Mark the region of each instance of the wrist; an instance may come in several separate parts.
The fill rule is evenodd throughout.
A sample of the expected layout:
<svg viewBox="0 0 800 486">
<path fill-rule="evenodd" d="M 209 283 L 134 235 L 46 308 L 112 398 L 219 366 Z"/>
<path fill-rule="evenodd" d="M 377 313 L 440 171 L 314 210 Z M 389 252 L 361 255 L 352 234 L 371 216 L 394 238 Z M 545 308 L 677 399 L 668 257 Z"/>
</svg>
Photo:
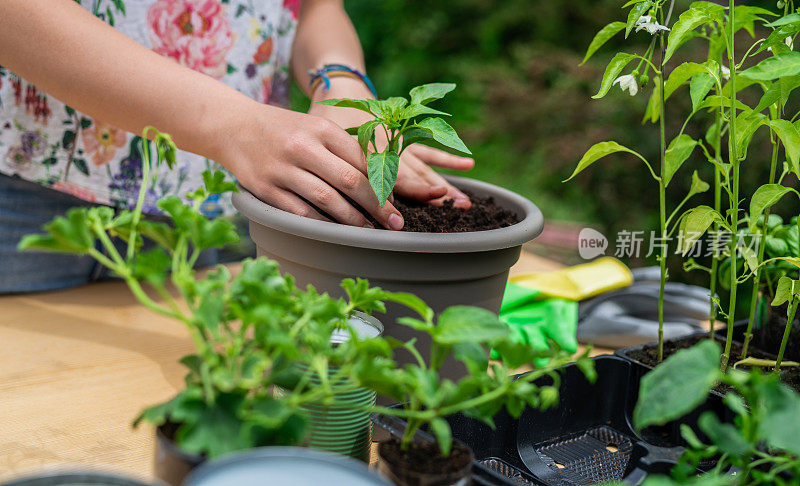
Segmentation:
<svg viewBox="0 0 800 486">
<path fill-rule="evenodd" d="M 371 99 L 375 98 L 370 90 L 362 80 L 348 77 L 336 77 L 330 79 L 330 87 L 328 90 L 324 84 L 319 85 L 310 93 L 310 97 L 313 102 L 334 98 Z"/>
</svg>

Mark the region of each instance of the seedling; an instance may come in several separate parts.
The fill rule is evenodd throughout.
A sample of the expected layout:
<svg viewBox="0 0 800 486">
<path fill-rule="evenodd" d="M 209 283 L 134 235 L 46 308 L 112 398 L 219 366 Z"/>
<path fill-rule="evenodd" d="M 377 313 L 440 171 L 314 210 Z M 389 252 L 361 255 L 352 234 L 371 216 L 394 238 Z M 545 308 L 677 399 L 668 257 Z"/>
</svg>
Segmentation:
<svg viewBox="0 0 800 486">
<path fill-rule="evenodd" d="M 452 127 L 439 116 L 450 116 L 444 112 L 428 107 L 429 103 L 442 98 L 456 87 L 456 84 L 434 83 L 415 87 L 410 92 L 410 101 L 401 97 L 392 97 L 384 100 L 366 99 L 361 100 L 349 99 L 331 99 L 318 102 L 326 105 L 358 109 L 375 117 L 360 126 L 348 129 L 349 133 L 356 136 L 367 159 L 367 171 L 369 180 L 381 207 L 385 205 L 396 183 L 400 156 L 407 147 L 414 143 L 438 145 L 466 154 L 472 154 Z M 379 150 L 382 145 L 376 142 L 376 133 L 378 129 L 385 136 L 386 146 Z"/>
</svg>

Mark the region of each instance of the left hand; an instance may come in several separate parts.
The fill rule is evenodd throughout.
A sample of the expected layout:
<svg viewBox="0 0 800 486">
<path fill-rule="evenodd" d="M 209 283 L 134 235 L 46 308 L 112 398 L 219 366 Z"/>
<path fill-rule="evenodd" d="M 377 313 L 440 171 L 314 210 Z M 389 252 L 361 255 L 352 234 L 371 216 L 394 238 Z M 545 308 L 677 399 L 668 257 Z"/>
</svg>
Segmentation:
<svg viewBox="0 0 800 486">
<path fill-rule="evenodd" d="M 462 171 L 469 170 L 475 166 L 472 158 L 458 156 L 438 149 L 419 144 L 413 144 L 403 151 L 400 160 L 397 181 L 394 191 L 396 194 L 435 205 L 441 205 L 445 199 L 453 199 L 455 207 L 467 209 L 472 205 L 467 195 L 449 183 L 430 167 L 437 167 Z M 345 129 L 363 124 L 368 119 L 369 115 L 354 109 L 335 107 L 312 103 L 307 113 L 326 118 Z M 331 90 L 319 99 L 332 98 L 364 98 L 364 96 L 333 92 L 338 88 L 334 85 Z M 386 142 L 376 138 L 378 146 L 385 145 Z M 337 77 L 339 82 L 352 80 Z M 376 137 L 382 137 L 381 131 L 376 131 Z"/>
</svg>

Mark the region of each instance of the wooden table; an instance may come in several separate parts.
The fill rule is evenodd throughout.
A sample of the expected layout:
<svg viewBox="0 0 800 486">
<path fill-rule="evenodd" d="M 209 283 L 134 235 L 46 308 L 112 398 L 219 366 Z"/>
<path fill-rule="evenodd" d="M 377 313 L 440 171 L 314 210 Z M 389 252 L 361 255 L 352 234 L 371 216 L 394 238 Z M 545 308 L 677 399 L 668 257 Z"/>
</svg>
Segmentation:
<svg viewBox="0 0 800 486">
<path fill-rule="evenodd" d="M 130 423 L 144 407 L 170 399 L 181 388 L 185 371 L 177 360 L 193 350 L 192 344 L 182 324 L 150 312 L 138 304 L 122 282 L 106 282 L 63 291 L 0 297 L 0 481 L 47 468 L 89 468 L 117 472 L 145 479 L 152 476 L 153 429 L 146 425 L 133 430 Z M 519 273 L 557 269 L 559 264 L 523 252 L 523 256 L 511 272 Z"/>
</svg>

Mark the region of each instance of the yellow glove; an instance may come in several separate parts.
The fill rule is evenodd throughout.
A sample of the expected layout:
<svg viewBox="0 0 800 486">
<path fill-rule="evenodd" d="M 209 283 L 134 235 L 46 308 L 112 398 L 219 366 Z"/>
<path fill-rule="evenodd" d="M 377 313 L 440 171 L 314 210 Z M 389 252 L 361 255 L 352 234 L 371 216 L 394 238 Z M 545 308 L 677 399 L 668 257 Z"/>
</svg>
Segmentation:
<svg viewBox="0 0 800 486">
<path fill-rule="evenodd" d="M 509 281 L 520 286 L 538 290 L 546 296 L 576 301 L 580 301 L 604 293 L 629 286 L 633 283 L 633 275 L 626 265 L 612 257 L 602 257 L 591 262 L 550 272 L 519 275 L 511 278 Z"/>
</svg>

